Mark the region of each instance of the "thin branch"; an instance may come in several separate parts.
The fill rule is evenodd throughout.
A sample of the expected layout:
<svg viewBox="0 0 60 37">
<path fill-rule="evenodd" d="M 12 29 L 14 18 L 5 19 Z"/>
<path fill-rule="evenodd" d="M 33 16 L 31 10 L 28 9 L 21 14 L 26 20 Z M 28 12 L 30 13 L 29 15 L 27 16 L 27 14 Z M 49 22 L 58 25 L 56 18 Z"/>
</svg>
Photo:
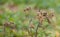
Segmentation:
<svg viewBox="0 0 60 37">
<path fill-rule="evenodd" d="M 38 23 L 36 30 L 35 37 L 37 37 L 38 30 L 40 23 L 39 21 L 39 25 Z"/>
<path fill-rule="evenodd" d="M 29 29 L 29 35 L 32 37 L 34 36 L 30 34 L 31 32 L 31 28 L 29 27 L 30 31 Z M 30 25 L 32 22 L 32 17 L 29 22 L 29 26 L 30 26 Z"/>
</svg>

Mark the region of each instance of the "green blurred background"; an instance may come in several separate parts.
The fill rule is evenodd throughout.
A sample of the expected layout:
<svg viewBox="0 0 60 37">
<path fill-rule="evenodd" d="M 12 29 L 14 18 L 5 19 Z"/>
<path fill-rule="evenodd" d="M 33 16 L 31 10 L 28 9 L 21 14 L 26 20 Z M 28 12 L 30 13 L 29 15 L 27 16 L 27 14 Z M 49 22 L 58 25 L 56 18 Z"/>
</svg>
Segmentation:
<svg viewBox="0 0 60 37">
<path fill-rule="evenodd" d="M 56 18 L 57 22 L 56 20 L 57 25 L 55 26 L 57 26 L 57 30 L 55 30 L 54 29 L 53 27 L 46 22 L 45 21 L 43 26 L 47 29 L 45 30 L 44 30 L 41 28 L 38 29 L 38 37 L 56 37 L 56 32 L 57 31 L 59 32 L 60 33 L 60 0 L 0 0 L 0 37 L 34 37 L 35 35 L 36 26 L 38 25 L 38 21 L 35 19 L 34 18 L 36 15 L 33 10 L 29 11 L 29 15 L 27 16 L 29 16 L 27 19 L 23 10 L 25 9 L 25 7 L 29 6 L 33 8 L 35 6 L 36 6 L 40 9 L 44 8 L 47 9 L 51 8 L 55 10 L 56 16 Z M 5 30 L 6 34 L 5 32 L 5 35 L 3 34 L 4 32 L 3 24 L 5 21 L 14 22 L 14 25 L 12 25 L 13 27 L 16 26 L 12 31 L 10 27 L 6 27 Z M 29 27 L 29 23 L 30 19 L 34 19 L 32 21 L 35 26 L 35 28 L 34 29 L 30 29 L 30 34 L 28 33 Z M 60 34 L 58 34 L 57 32 L 57 36 L 58 35 L 60 35 Z M 59 36 L 59 37 L 60 37 L 60 36 Z"/>
</svg>

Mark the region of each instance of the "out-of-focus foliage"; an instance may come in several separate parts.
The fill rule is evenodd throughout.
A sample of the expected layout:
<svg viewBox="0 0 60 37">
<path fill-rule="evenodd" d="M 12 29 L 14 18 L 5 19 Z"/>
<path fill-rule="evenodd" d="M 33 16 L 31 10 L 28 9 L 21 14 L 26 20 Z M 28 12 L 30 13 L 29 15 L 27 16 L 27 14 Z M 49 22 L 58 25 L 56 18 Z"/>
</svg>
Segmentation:
<svg viewBox="0 0 60 37">
<path fill-rule="evenodd" d="M 34 8 L 34 6 L 37 6 L 39 9 L 48 9 L 51 8 L 55 10 L 56 13 L 56 17 L 58 17 L 56 18 L 57 19 L 57 22 L 56 23 L 58 24 L 56 25 L 58 29 L 55 31 L 54 28 L 50 25 L 45 20 L 43 25 L 43 27 L 45 27 L 46 29 L 45 31 L 43 28 L 40 28 L 38 29 L 38 33 L 37 33 L 38 34 L 38 37 L 55 37 L 56 36 L 56 31 L 60 31 L 59 29 L 60 29 L 60 14 L 57 14 L 60 13 L 60 0 L 0 0 L 0 26 L 3 26 L 4 22 L 8 21 L 8 22 L 14 22 L 14 24 L 17 27 L 13 29 L 11 29 L 11 27 L 7 27 L 5 29 L 6 34 L 5 35 L 6 37 L 30 37 L 31 36 L 31 37 L 34 37 L 35 35 L 36 28 L 38 24 L 38 20 L 37 19 L 35 19 L 36 13 L 34 12 L 34 10 L 31 10 L 29 11 L 29 14 L 25 14 L 25 12 L 23 11 L 25 9 L 26 6 L 31 6 L 32 8 Z M 4 27 L 0 27 L 0 37 L 3 37 Z M 32 22 L 34 26 L 34 28 L 29 28 L 30 27 L 30 22 L 29 22 L 32 19 Z M 10 8 L 12 8 L 12 9 L 9 9 L 8 5 L 12 6 Z M 26 15 L 29 15 L 26 17 Z M 12 3 L 12 5 L 10 5 Z M 16 10 L 14 10 L 16 8 Z M 18 10 L 16 11 L 16 10 Z M 13 10 L 14 10 L 14 11 Z M 58 33 L 57 33 L 58 34 Z"/>
<path fill-rule="evenodd" d="M 0 5 L 1 5 L 5 4 L 8 0 L 0 0 Z"/>
</svg>

